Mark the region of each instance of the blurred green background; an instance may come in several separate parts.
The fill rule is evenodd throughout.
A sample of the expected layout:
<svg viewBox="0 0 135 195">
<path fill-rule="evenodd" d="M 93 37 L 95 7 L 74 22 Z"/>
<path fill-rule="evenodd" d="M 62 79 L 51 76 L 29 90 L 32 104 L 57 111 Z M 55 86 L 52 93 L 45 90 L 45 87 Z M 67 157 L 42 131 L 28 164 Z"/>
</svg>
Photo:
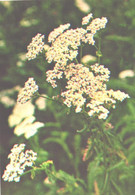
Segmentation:
<svg viewBox="0 0 135 195">
<path fill-rule="evenodd" d="M 46 66 L 43 71 L 38 68 L 38 62 L 36 59 L 29 62 L 19 56 L 27 52 L 27 46 L 31 41 L 32 37 L 39 33 L 43 34 L 47 37 L 50 32 L 61 24 L 70 23 L 72 28 L 81 27 L 81 18 L 88 14 L 80 10 L 76 5 L 74 0 L 32 0 L 30 1 L 10 1 L 0 2 L 0 65 L 1 69 L 0 74 L 0 91 L 11 88 L 17 85 L 23 86 L 28 77 L 34 77 L 38 84 L 45 79 L 45 71 L 50 66 L 45 62 Z M 127 156 L 132 165 L 135 163 L 135 143 L 133 138 L 135 138 L 135 77 L 121 79 L 118 77 L 120 72 L 124 70 L 130 69 L 135 71 L 135 0 L 86 0 L 94 17 L 108 17 L 108 22 L 106 28 L 102 34 L 101 50 L 103 55 L 101 63 L 108 67 L 111 72 L 111 78 L 108 87 L 115 90 L 119 89 L 129 94 L 132 99 L 118 105 L 116 110 L 110 111 L 112 112 L 112 116 L 111 120 L 116 131 L 123 141 Z M 8 127 L 8 117 L 12 111 L 12 107 L 5 108 L 5 106 L 0 102 L 0 108 L 1 152 L 1 173 L 3 174 L 5 167 L 8 163 L 7 157 L 13 144 L 24 142 L 24 137 L 18 138 L 13 133 L 13 129 Z M 20 183 L 14 183 L 2 182 L 2 195 L 24 195 L 44 195 L 46 189 L 42 182 L 46 176 L 42 175 L 39 175 L 32 181 L 28 176 L 27 183 L 23 177 Z M 65 119 L 60 107 L 52 105 L 48 103 L 47 111 L 36 114 L 43 122 L 53 121 L 56 116 L 54 113 L 62 113 L 57 117 L 59 122 L 62 120 L 61 128 L 68 131 L 70 128 L 69 143 L 74 144 L 70 138 L 75 134 L 74 129 L 79 127 L 81 124 L 78 120 L 78 125 L 74 124 L 73 119 L 74 116 L 69 116 Z M 66 157 L 62 160 L 61 158 L 63 154 L 60 147 L 55 145 L 55 148 L 48 144 L 47 148 L 49 152 L 55 149 L 52 155 L 57 165 L 57 169 L 64 167 L 66 171 L 72 172 L 69 166 L 65 167 Z M 133 195 L 135 190 L 134 187 L 134 182 L 132 178 L 124 187 L 124 183 L 122 187 L 125 191 L 125 195 Z M 41 93 L 46 93 L 55 94 L 49 84 L 44 84 L 40 86 Z M 84 54 L 96 55 L 94 49 L 84 50 Z M 59 151 L 61 151 L 57 157 L 56 153 Z M 14 98 L 16 101 L 16 94 L 14 94 Z M 71 120 L 72 124 L 68 125 Z"/>
</svg>

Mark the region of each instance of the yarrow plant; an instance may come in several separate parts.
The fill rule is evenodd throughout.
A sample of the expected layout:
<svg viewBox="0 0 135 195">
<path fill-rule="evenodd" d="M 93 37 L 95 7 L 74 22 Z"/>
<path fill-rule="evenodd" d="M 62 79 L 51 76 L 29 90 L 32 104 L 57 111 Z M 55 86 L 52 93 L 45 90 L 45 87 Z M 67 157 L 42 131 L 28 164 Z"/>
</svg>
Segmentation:
<svg viewBox="0 0 135 195">
<path fill-rule="evenodd" d="M 106 28 L 107 18 L 104 17 L 93 19 L 92 12 L 82 19 L 82 25 L 86 25 L 86 28 L 69 29 L 64 32 L 65 27 L 69 28 L 69 24 L 61 26 L 56 29 L 49 34 L 48 41 L 53 40 L 52 44 L 46 53 L 46 58 L 48 63 L 55 62 L 54 69 L 46 72 L 47 78 L 46 80 L 51 84 L 53 88 L 57 87 L 56 80 L 62 79 L 64 77 L 67 81 L 66 92 L 65 90 L 60 94 L 64 98 L 63 101 L 68 107 L 74 106 L 77 113 L 82 111 L 82 107 L 85 111 L 87 110 L 89 116 L 93 116 L 97 115 L 99 119 L 106 119 L 108 115 L 110 107 L 115 108 L 116 100 L 122 101 L 126 98 L 129 98 L 128 94 L 119 91 L 107 90 L 107 86 L 106 83 L 109 79 L 110 75 L 110 71 L 102 65 L 97 63 L 88 67 L 85 66 L 85 64 L 81 64 L 77 61 L 77 57 L 79 53 L 78 51 L 82 44 L 85 43 L 92 45 L 95 45 L 94 35 L 101 29 Z M 93 20 L 90 22 L 91 19 Z"/>
<path fill-rule="evenodd" d="M 71 28 L 69 23 L 61 25 L 53 30 L 48 37 L 48 44 L 43 42 L 45 36 L 38 33 L 32 40 L 32 41 L 27 48 L 28 50 L 26 56 L 28 60 L 35 59 L 39 54 L 43 57 L 43 61 L 45 60 L 49 63 L 53 64 L 50 69 L 46 71 L 46 80 L 43 81 L 49 83 L 54 91 L 58 86 L 58 94 L 51 97 L 38 93 L 38 86 L 33 77 L 30 77 L 18 94 L 17 103 L 14 108 L 13 113 L 9 118 L 9 125 L 12 127 L 16 125 L 14 132 L 17 136 L 24 134 L 24 138 L 28 139 L 39 132 L 36 130 L 41 127 L 47 126 L 60 127 L 58 125 L 50 123 L 46 125 L 40 122 L 34 122 L 36 118 L 33 116 L 34 108 L 30 101 L 34 97 L 40 98 L 35 101 L 37 105 L 41 102 L 41 98 L 45 98 L 59 103 L 72 111 L 73 109 L 84 121 L 84 128 L 76 131 L 83 134 L 84 130 L 87 134 L 86 149 L 83 150 L 82 161 L 83 162 L 87 160 L 92 156 L 92 163 L 90 163 L 87 170 L 88 172 L 88 181 L 86 182 L 80 179 L 79 166 L 79 157 L 77 157 L 82 155 L 77 152 L 81 149 L 76 149 L 81 143 L 81 137 L 77 134 L 75 137 L 75 150 L 76 152 L 75 161 L 73 155 L 65 142 L 67 136 L 66 132 L 62 132 L 59 138 L 55 130 L 54 134 L 56 137 L 49 138 L 43 141 L 43 143 L 54 142 L 61 145 L 68 156 L 75 171 L 75 177 L 73 177 L 63 171 L 56 171 L 51 160 L 44 162 L 38 167 L 34 167 L 31 172 L 39 170 L 44 170 L 47 176 L 44 183 L 50 186 L 54 191 L 54 184 L 57 184 L 57 180 L 63 181 L 65 185 L 63 188 L 56 188 L 55 194 L 62 192 L 64 193 L 75 192 L 74 190 L 78 190 L 76 194 L 84 194 L 84 189 L 86 189 L 86 183 L 90 184 L 91 187 L 88 186 L 87 192 L 94 194 L 100 194 L 101 190 L 103 195 L 107 186 L 109 170 L 105 167 L 115 165 L 113 157 L 108 162 L 108 156 L 114 154 L 118 156 L 128 164 L 128 162 L 122 151 L 114 149 L 114 139 L 111 143 L 111 140 L 115 137 L 108 131 L 114 128 L 112 124 L 104 121 L 107 118 L 111 108 L 115 108 L 117 101 L 122 101 L 127 98 L 129 98 L 129 95 L 119 90 L 115 91 L 106 87 L 110 77 L 110 70 L 100 63 L 101 56 L 100 41 L 101 40 L 99 31 L 105 28 L 108 21 L 106 17 L 98 18 L 93 18 L 92 12 L 83 18 L 82 18 L 82 27 L 74 29 Z M 32 166 L 37 157 L 37 154 L 30 150 L 25 153 L 23 152 L 25 145 L 21 144 L 20 146 L 16 145 L 12 148 L 12 153 L 8 156 L 11 161 L 3 175 L 3 179 L 6 181 L 14 181 L 18 182 L 23 174 L 26 166 Z M 89 45 L 95 48 L 97 57 L 90 55 L 83 55 L 83 48 Z M 31 110 L 25 115 L 18 113 L 17 108 L 20 105 L 24 105 L 29 104 L 28 111 L 31 106 Z M 100 178 L 105 177 L 103 186 L 99 189 L 97 174 L 101 174 Z M 46 106 L 43 101 L 43 107 L 41 104 L 40 109 L 43 110 Z M 93 64 L 88 62 L 96 62 Z M 92 175 L 94 169 L 94 176 Z M 15 119 L 18 118 L 19 122 Z M 80 184 L 82 184 L 83 190 Z M 100 168 L 97 166 L 101 165 Z"/>
</svg>

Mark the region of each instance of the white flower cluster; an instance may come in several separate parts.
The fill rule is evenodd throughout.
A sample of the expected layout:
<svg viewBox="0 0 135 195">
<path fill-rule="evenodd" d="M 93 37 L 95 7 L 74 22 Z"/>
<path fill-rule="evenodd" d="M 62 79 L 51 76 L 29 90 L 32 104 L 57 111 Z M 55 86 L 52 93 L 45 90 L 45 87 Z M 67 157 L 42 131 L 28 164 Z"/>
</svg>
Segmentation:
<svg viewBox="0 0 135 195">
<path fill-rule="evenodd" d="M 29 100 L 31 99 L 35 92 L 36 93 L 38 90 L 38 85 L 36 85 L 36 81 L 35 83 L 34 78 L 29 78 L 27 82 L 25 82 L 25 85 L 23 89 L 21 89 L 18 95 L 17 102 L 21 102 L 19 103 L 23 104 Z"/>
<path fill-rule="evenodd" d="M 87 111 L 89 116 L 96 116 L 100 119 L 105 119 L 109 113 L 108 108 L 111 107 L 115 107 L 116 100 L 122 101 L 126 98 L 130 97 L 126 94 L 119 91 L 107 90 L 106 82 L 109 80 L 110 71 L 102 65 L 96 64 L 92 65 L 89 69 L 87 66 L 87 62 L 85 65 L 77 63 L 77 57 L 79 48 L 83 43 L 87 43 L 91 45 L 95 45 L 94 35 L 101 29 L 106 28 L 107 19 L 106 17 L 98 18 L 93 19 L 92 12 L 86 16 L 87 17 L 82 18 L 82 25 L 86 25 L 86 28 L 69 29 L 70 24 L 61 25 L 49 34 L 48 38 L 48 42 L 51 42 L 50 46 L 44 47 L 46 58 L 49 63 L 54 62 L 55 64 L 53 70 L 46 71 L 47 78 L 46 80 L 51 84 L 53 88 L 57 87 L 56 81 L 59 79 L 65 78 L 67 82 L 66 90 L 61 93 L 64 102 L 68 107 L 73 106 L 75 107 L 75 112 L 81 112 L 83 108 Z M 26 86 L 24 88 L 18 97 L 18 102 L 24 103 L 29 100 L 34 93 L 38 90 L 38 86 L 34 85 L 37 87 L 30 88 Z M 37 53 L 35 54 L 34 58 L 36 57 Z M 39 37 L 41 36 L 39 33 Z M 83 64 L 83 58 L 82 61 Z"/>
<path fill-rule="evenodd" d="M 85 107 L 90 109 L 88 110 L 87 111 L 89 116 L 93 116 L 96 115 L 100 119 L 105 119 L 108 115 L 109 111 L 106 107 L 106 104 L 107 105 L 114 108 L 114 104 L 115 104 L 117 99 L 118 100 L 122 101 L 126 98 L 129 98 L 129 96 L 123 92 L 119 91 L 107 90 L 107 87 L 105 83 L 109 80 L 109 77 L 110 71 L 102 65 L 96 64 L 95 64 L 91 66 L 91 70 L 90 72 L 89 68 L 85 67 L 81 64 L 75 64 L 73 63 L 68 65 L 66 70 L 64 71 L 65 77 L 67 80 L 67 84 L 66 88 L 67 90 L 61 93 L 61 97 L 62 95 L 64 99 L 64 102 L 68 107 L 75 106 L 75 112 L 77 113 L 82 111 L 83 106 L 87 106 Z"/>
<path fill-rule="evenodd" d="M 57 28 L 56 28 L 49 34 L 48 38 L 48 42 L 54 42 L 54 41 L 56 38 L 57 37 L 61 34 L 67 29 L 71 26 L 70 25 L 68 22 L 67 24 L 61 25 Z"/>
<path fill-rule="evenodd" d="M 86 28 L 87 31 L 90 31 L 90 34 L 95 35 L 93 34 L 97 34 L 95 33 L 101 29 L 105 28 L 106 26 L 106 24 L 108 21 L 106 17 L 98 18 L 93 19 L 90 23 L 90 19 L 93 18 L 92 13 L 89 14 L 83 18 L 82 19 L 82 25 L 88 25 Z"/>
<path fill-rule="evenodd" d="M 78 54 L 78 48 L 81 44 L 81 39 L 82 41 L 83 36 L 87 31 L 85 29 L 81 28 L 76 28 L 78 29 L 71 29 L 64 32 L 58 36 L 46 53 L 46 56 L 48 63 L 52 63 L 50 62 L 55 61 L 57 63 L 63 65 L 61 66 L 65 66 L 69 60 L 72 61 Z"/>
<path fill-rule="evenodd" d="M 102 17 L 100 20 L 100 18 L 96 18 L 92 20 L 92 22 L 88 25 L 86 29 L 91 31 L 92 34 L 94 34 L 101 29 L 105 28 L 107 22 L 107 18 L 106 17 Z"/>
<path fill-rule="evenodd" d="M 77 56 L 78 54 L 78 50 L 82 42 L 87 43 L 93 45 L 95 44 L 94 37 L 94 33 L 95 35 L 96 31 L 102 29 L 100 28 L 105 28 L 105 23 L 106 25 L 107 19 L 105 18 L 100 18 L 102 19 L 97 18 L 97 21 L 95 18 L 89 25 L 89 20 L 93 17 L 91 13 L 82 19 L 82 24 L 88 24 L 86 29 L 83 28 L 69 29 L 65 31 L 66 27 L 69 28 L 69 24 L 63 25 L 54 30 L 49 36 L 49 41 L 52 42 L 51 46 L 49 47 L 46 53 L 46 58 L 49 64 L 53 61 L 55 62 L 55 66 L 53 70 L 51 70 L 47 71 L 47 81 L 50 82 L 53 87 L 57 87 L 56 80 L 57 79 L 61 79 L 64 71 L 67 64 L 74 60 Z"/>
<path fill-rule="evenodd" d="M 57 87 L 56 80 L 54 79 L 58 79 L 62 78 L 63 71 L 65 68 L 68 62 L 71 61 L 77 57 L 78 53 L 78 49 L 81 44 L 82 41 L 84 41 L 84 34 L 88 33 L 87 32 L 85 29 L 81 28 L 76 28 L 78 29 L 71 29 L 64 32 L 56 38 L 56 40 L 52 43 L 51 47 L 47 50 L 46 55 L 47 62 L 50 63 L 53 61 L 57 62 L 56 63 L 54 69 L 46 72 L 47 76 L 47 81 L 51 83 L 53 87 Z"/>
<path fill-rule="evenodd" d="M 44 48 L 44 44 L 43 39 L 44 39 L 44 35 L 42 35 L 39 33 L 34 37 L 33 36 L 32 41 L 27 47 L 28 53 L 27 51 L 26 57 L 28 60 L 35 59 L 38 54 L 42 52 Z"/>
<path fill-rule="evenodd" d="M 26 150 L 24 154 L 24 152 L 25 144 L 19 144 L 21 145 L 15 144 L 11 150 L 11 152 L 8 156 L 9 160 L 10 158 L 10 162 L 6 167 L 6 171 L 5 169 L 3 176 L 1 177 L 5 180 L 4 181 L 12 182 L 11 181 L 19 182 L 20 181 L 20 177 L 24 172 L 26 167 L 31 167 L 36 159 L 37 159 L 37 153 L 36 153 L 31 150 Z"/>
<path fill-rule="evenodd" d="M 90 19 L 93 18 L 92 13 L 91 13 L 86 16 L 87 17 L 82 18 L 82 25 L 89 25 L 85 28 L 87 29 L 81 28 L 67 30 L 70 26 L 69 22 L 68 24 L 61 25 L 57 28 L 56 28 L 49 34 L 48 38 L 48 42 L 52 43 L 51 47 L 47 48 L 46 55 L 46 57 L 49 64 L 53 61 L 64 66 L 66 65 L 68 61 L 71 61 L 78 56 L 78 48 L 81 44 L 81 42 L 88 43 L 94 45 L 95 43 L 94 39 L 93 38 L 95 33 L 106 26 L 107 20 L 105 17 L 93 19 L 91 23 L 89 24 Z M 45 43 L 43 42 L 44 36 L 39 33 L 34 37 L 32 38 L 32 42 L 28 45 L 27 50 L 28 48 L 28 54 L 27 52 L 26 57 L 30 60 L 36 58 L 36 57 L 39 53 L 43 51 Z"/>
<path fill-rule="evenodd" d="M 82 19 L 82 25 L 87 25 L 86 28 L 69 29 L 57 36 L 53 41 L 46 53 L 46 56 L 48 63 L 55 62 L 54 69 L 47 71 L 47 82 L 51 83 L 52 87 L 57 87 L 57 82 L 56 84 L 57 79 L 66 78 L 67 83 L 66 90 L 61 93 L 64 102 L 68 107 L 75 106 L 75 112 L 81 112 L 83 108 L 86 110 L 89 116 L 96 116 L 100 119 L 106 119 L 109 112 L 108 108 L 115 107 L 116 100 L 122 101 L 126 98 L 130 97 L 126 94 L 119 91 L 107 90 L 106 82 L 109 80 L 110 71 L 102 65 L 96 64 L 90 66 L 90 69 L 82 64 L 76 63 L 71 63 L 77 57 L 79 48 L 82 42 L 87 43 L 92 45 L 96 44 L 93 38 L 96 32 L 103 28 L 105 28 L 107 21 L 105 17 L 93 19 L 90 23 L 90 19 L 93 18 L 91 13 Z"/>
</svg>

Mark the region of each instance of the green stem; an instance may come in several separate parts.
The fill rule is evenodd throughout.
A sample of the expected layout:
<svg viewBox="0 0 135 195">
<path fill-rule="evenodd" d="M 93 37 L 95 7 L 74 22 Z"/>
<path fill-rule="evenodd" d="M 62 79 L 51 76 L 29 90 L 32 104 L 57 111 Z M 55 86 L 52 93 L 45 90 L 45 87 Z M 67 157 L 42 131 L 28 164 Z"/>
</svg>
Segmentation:
<svg viewBox="0 0 135 195">
<path fill-rule="evenodd" d="M 38 67 L 40 71 L 45 72 L 46 72 L 46 70 L 44 62 L 44 57 L 43 56 L 39 56 L 38 59 L 39 59 L 39 63 L 37 63 L 37 67 Z M 45 52 L 44 55 L 45 57 Z"/>
<path fill-rule="evenodd" d="M 102 39 L 98 38 L 98 53 L 102 52 L 101 51 L 101 40 Z M 98 54 L 98 62 L 100 65 L 100 54 Z"/>
<path fill-rule="evenodd" d="M 76 63 L 79 64 L 78 60 L 75 58 Z"/>
<path fill-rule="evenodd" d="M 105 135 L 110 146 L 110 147 L 114 148 L 114 146 L 112 142 L 110 140 L 109 136 L 104 132 Z"/>
<path fill-rule="evenodd" d="M 103 141 L 103 148 L 102 146 L 103 150 L 103 155 L 104 161 L 104 165 L 107 169 L 107 163 L 106 159 L 107 155 L 106 148 L 107 143 L 106 142 L 106 138 L 104 134 L 104 131 L 101 126 L 102 137 Z"/>
<path fill-rule="evenodd" d="M 78 164 L 74 163 L 75 171 L 77 179 L 78 178 L 80 178 L 80 173 L 78 169 Z"/>
<path fill-rule="evenodd" d="M 81 44 L 80 49 L 80 61 L 81 63 L 82 54 L 82 50 L 83 46 Z"/>
<path fill-rule="evenodd" d="M 34 170 L 35 171 L 41 171 L 46 169 L 43 167 L 39 168 L 41 167 L 32 167 L 34 168 L 27 171 L 26 171 L 20 176 L 23 176 L 30 173 Z"/>
<path fill-rule="evenodd" d="M 66 108 L 66 105 L 62 104 L 63 103 L 55 99 L 51 98 L 47 96 L 39 95 L 41 94 L 37 93 L 32 97 L 42 97 L 49 100 L 56 102 L 65 106 Z"/>
<path fill-rule="evenodd" d="M 94 46 L 98 51 L 98 48 L 95 44 Z"/>
<path fill-rule="evenodd" d="M 108 181 L 108 179 L 109 175 L 107 171 L 106 173 L 104 183 L 103 190 L 102 188 L 102 193 L 103 195 L 106 188 Z"/>
<path fill-rule="evenodd" d="M 115 180 L 111 180 L 111 182 L 115 189 L 118 193 L 116 194 L 123 195 L 123 193 L 120 188 L 114 181 Z"/>
<path fill-rule="evenodd" d="M 29 140 L 30 144 L 34 151 L 38 151 L 39 147 L 40 147 L 39 142 L 39 138 L 37 133 L 35 136 L 34 136 Z"/>
<path fill-rule="evenodd" d="M 53 101 L 57 101 L 47 96 L 44 96 L 39 94 L 39 97 L 43 97 L 43 98 Z"/>
<path fill-rule="evenodd" d="M 96 53 L 96 54 L 98 58 L 98 64 L 100 64 L 100 60 L 102 56 L 101 49 L 101 39 L 99 35 L 98 40 L 98 49 Z"/>
</svg>

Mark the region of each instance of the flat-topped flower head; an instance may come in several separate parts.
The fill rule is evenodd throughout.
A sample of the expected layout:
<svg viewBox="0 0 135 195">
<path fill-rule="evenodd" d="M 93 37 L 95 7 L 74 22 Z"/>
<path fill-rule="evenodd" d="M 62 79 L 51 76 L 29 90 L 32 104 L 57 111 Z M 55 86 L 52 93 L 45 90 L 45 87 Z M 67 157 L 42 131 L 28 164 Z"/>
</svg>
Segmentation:
<svg viewBox="0 0 135 195">
<path fill-rule="evenodd" d="M 26 167 L 31 167 L 36 159 L 37 159 L 37 153 L 36 153 L 31 150 L 26 150 L 24 154 L 24 152 L 25 144 L 19 144 L 21 145 L 15 144 L 11 150 L 11 152 L 8 156 L 9 160 L 10 158 L 10 163 L 6 166 L 6 170 L 5 170 L 3 175 L 2 177 L 4 181 L 8 181 L 9 182 L 13 181 L 18 182 L 20 181 L 20 177 L 24 172 Z"/>
<path fill-rule="evenodd" d="M 27 47 L 28 53 L 27 51 L 26 57 L 28 60 L 35 59 L 40 52 L 41 54 L 44 48 L 44 44 L 43 40 L 45 36 L 39 33 L 34 37 L 33 36 L 32 41 Z"/>
<path fill-rule="evenodd" d="M 18 95 L 17 102 L 19 102 L 23 104 L 24 103 L 30 100 L 34 94 L 38 91 L 38 86 L 34 80 L 34 78 L 29 78 L 27 82 L 25 82 L 25 85 L 23 89 L 21 89 Z"/>
</svg>

